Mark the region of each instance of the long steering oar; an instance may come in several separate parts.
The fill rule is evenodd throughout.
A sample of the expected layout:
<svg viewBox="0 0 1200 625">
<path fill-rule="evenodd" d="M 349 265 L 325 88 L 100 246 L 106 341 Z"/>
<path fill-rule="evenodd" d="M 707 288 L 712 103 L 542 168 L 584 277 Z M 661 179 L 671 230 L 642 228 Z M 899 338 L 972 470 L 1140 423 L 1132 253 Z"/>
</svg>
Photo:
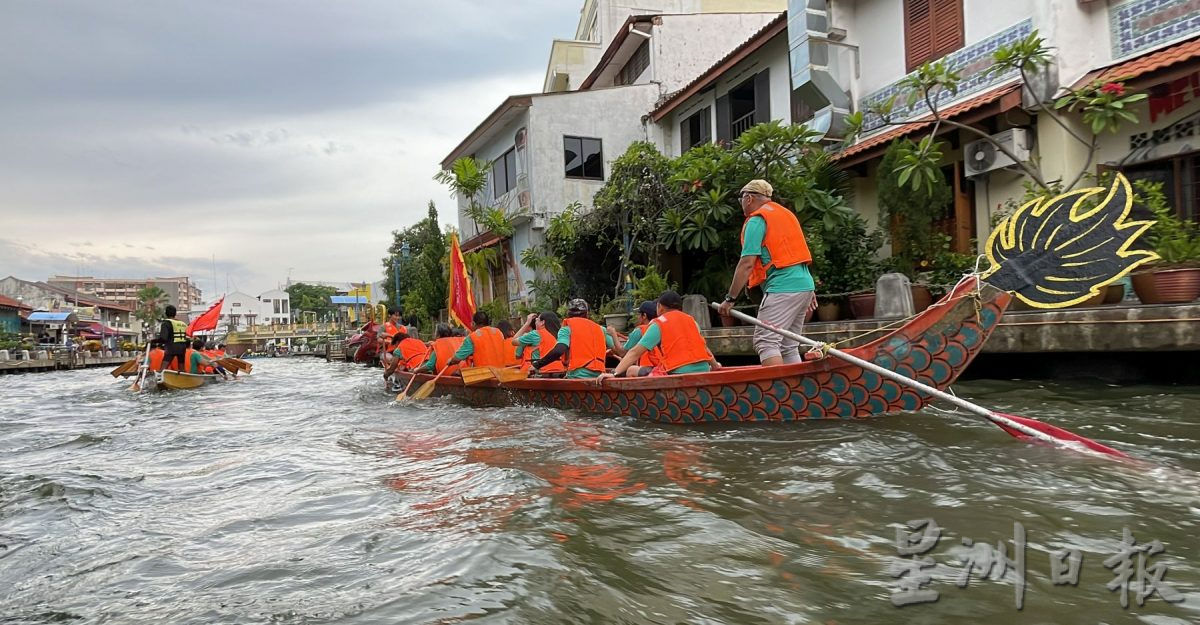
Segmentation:
<svg viewBox="0 0 1200 625">
<path fill-rule="evenodd" d="M 128 389 L 134 392 L 140 392 L 141 388 L 141 383 L 149 369 L 150 349 L 151 349 L 149 345 L 147 345 L 146 351 L 144 356 L 143 363 L 140 368 L 138 376 L 134 383 Z"/>
<path fill-rule="evenodd" d="M 1009 434 L 1020 439 L 1032 438 L 1061 447 L 1077 448 L 1081 445 L 1096 452 L 1121 457 L 1129 457 L 1123 452 L 1055 426 L 1031 418 L 995 412 L 842 351 L 795 333 L 775 327 L 734 309 L 729 313 L 736 318 L 776 333 L 809 346 L 821 347 L 827 353 L 894 381 L 955 405 L 974 414 L 981 416 L 1000 427 Z M 709 304 L 715 309 L 720 307 L 716 302 Z"/>
</svg>

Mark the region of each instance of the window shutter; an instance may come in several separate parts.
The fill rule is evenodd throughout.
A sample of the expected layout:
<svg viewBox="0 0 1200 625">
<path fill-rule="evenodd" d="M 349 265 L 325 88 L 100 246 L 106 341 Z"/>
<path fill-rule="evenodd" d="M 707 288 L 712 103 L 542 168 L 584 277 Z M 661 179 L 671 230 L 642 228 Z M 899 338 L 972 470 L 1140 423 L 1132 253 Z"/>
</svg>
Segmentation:
<svg viewBox="0 0 1200 625">
<path fill-rule="evenodd" d="M 717 141 L 728 144 L 731 140 L 732 136 L 732 125 L 730 99 L 728 94 L 716 99 L 716 119 Z"/>
<path fill-rule="evenodd" d="M 934 50 L 932 4 L 935 0 L 904 0 L 904 31 L 905 43 L 906 71 L 911 71 L 932 57 Z"/>
<path fill-rule="evenodd" d="M 932 14 L 933 58 L 939 58 L 949 53 L 959 49 L 964 46 L 964 33 L 963 0 L 932 0 Z"/>
<path fill-rule="evenodd" d="M 771 121 L 770 110 L 770 92 L 769 69 L 756 74 L 754 79 L 755 99 L 754 124 L 765 123 Z"/>
<path fill-rule="evenodd" d="M 680 153 L 681 155 L 689 149 L 691 139 L 689 130 L 690 122 L 690 117 L 680 122 L 679 126 L 680 148 Z"/>
</svg>

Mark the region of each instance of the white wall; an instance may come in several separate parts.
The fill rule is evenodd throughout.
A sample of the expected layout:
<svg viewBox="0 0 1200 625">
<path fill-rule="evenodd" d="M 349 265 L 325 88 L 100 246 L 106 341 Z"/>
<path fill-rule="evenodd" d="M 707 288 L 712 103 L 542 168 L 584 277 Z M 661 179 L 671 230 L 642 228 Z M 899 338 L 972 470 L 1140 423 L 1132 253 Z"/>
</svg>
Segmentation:
<svg viewBox="0 0 1200 625">
<path fill-rule="evenodd" d="M 220 312 L 219 330 L 229 328 L 229 320 L 232 315 L 238 315 L 237 330 L 249 328 L 249 320 L 246 315 L 251 314 L 255 315 L 254 321 L 255 325 L 262 325 L 262 319 L 261 302 L 255 297 L 245 293 L 235 291 L 226 295 Z"/>
<path fill-rule="evenodd" d="M 715 89 L 710 89 L 691 97 L 658 124 L 663 137 L 659 147 L 667 155 L 678 156 L 680 152 L 679 123 L 706 106 L 712 107 L 710 111 L 710 128 L 712 138 L 716 138 L 715 98 L 723 96 L 749 78 L 765 69 L 769 70 L 770 88 L 770 118 L 786 124 L 791 124 L 791 88 L 789 59 L 786 34 L 781 34 L 725 73 L 715 84 Z"/>
<path fill-rule="evenodd" d="M 478 160 L 490 163 L 514 147 L 515 135 L 520 128 L 527 126 L 529 115 L 527 109 L 509 123 L 494 129 L 490 132 L 491 137 L 475 151 L 474 157 Z M 466 240 L 478 234 L 477 229 L 465 212 L 468 204 L 467 198 L 458 197 L 457 219 L 461 240 Z M 493 197 L 493 175 L 489 172 L 488 185 L 479 201 L 486 206 L 507 206 L 516 207 L 516 192 L 511 192 L 499 198 Z M 521 154 L 522 150 L 518 150 L 518 173 L 527 173 L 528 169 Z"/>
<path fill-rule="evenodd" d="M 645 82 L 652 80 L 661 83 L 664 96 L 680 89 L 716 63 L 778 16 L 778 13 L 747 13 L 743 14 L 710 14 L 665 16 L 662 24 L 652 30 L 650 70 L 642 76 Z"/>
<path fill-rule="evenodd" d="M 290 296 L 286 291 L 278 290 L 270 290 L 259 295 L 261 316 L 262 323 L 269 324 L 273 321 L 278 324 L 285 324 L 290 323 L 291 318 L 290 309 Z M 282 301 L 279 314 L 275 312 L 275 301 Z"/>
<path fill-rule="evenodd" d="M 551 214 L 560 213 L 569 203 L 578 202 L 590 208 L 594 194 L 603 186 L 603 181 L 569 179 L 564 175 L 563 140 L 565 135 L 601 139 L 606 179 L 612 161 L 624 153 L 630 144 L 646 138 L 647 134 L 640 120 L 652 109 L 658 96 L 655 85 L 638 85 L 617 88 L 539 96 L 535 98 L 530 114 L 529 139 L 529 166 L 533 211 Z"/>
</svg>

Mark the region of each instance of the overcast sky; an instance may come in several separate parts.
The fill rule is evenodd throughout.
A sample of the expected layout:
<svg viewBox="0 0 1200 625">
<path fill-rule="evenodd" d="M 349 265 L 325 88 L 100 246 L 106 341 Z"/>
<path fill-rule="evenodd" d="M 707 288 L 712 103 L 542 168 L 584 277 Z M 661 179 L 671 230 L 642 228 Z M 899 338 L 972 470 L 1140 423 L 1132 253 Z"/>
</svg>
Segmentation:
<svg viewBox="0 0 1200 625">
<path fill-rule="evenodd" d="M 209 300 L 216 293 L 237 289 L 254 295 L 292 280 L 377 281 L 392 232 L 423 218 L 430 198 L 439 205 L 442 223 L 454 223 L 454 202 L 445 188 L 431 181 L 441 159 L 509 94 L 540 91 L 552 38 L 572 38 L 583 1 L 565 0 L 287 0 L 79 0 L 5 0 L 0 5 L 0 274 L 41 281 L 54 274 L 109 276 L 191 275 Z"/>
</svg>

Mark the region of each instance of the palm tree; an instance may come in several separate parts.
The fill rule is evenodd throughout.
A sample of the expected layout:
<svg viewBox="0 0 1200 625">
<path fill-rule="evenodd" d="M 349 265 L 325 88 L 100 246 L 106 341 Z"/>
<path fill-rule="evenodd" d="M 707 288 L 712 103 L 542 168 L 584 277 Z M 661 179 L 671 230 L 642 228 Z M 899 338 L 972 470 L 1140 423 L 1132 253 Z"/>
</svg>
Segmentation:
<svg viewBox="0 0 1200 625">
<path fill-rule="evenodd" d="M 157 286 L 149 286 L 139 290 L 137 294 L 138 306 L 135 315 L 145 326 L 149 327 L 164 316 L 164 307 L 168 300 L 167 293 Z"/>
</svg>

